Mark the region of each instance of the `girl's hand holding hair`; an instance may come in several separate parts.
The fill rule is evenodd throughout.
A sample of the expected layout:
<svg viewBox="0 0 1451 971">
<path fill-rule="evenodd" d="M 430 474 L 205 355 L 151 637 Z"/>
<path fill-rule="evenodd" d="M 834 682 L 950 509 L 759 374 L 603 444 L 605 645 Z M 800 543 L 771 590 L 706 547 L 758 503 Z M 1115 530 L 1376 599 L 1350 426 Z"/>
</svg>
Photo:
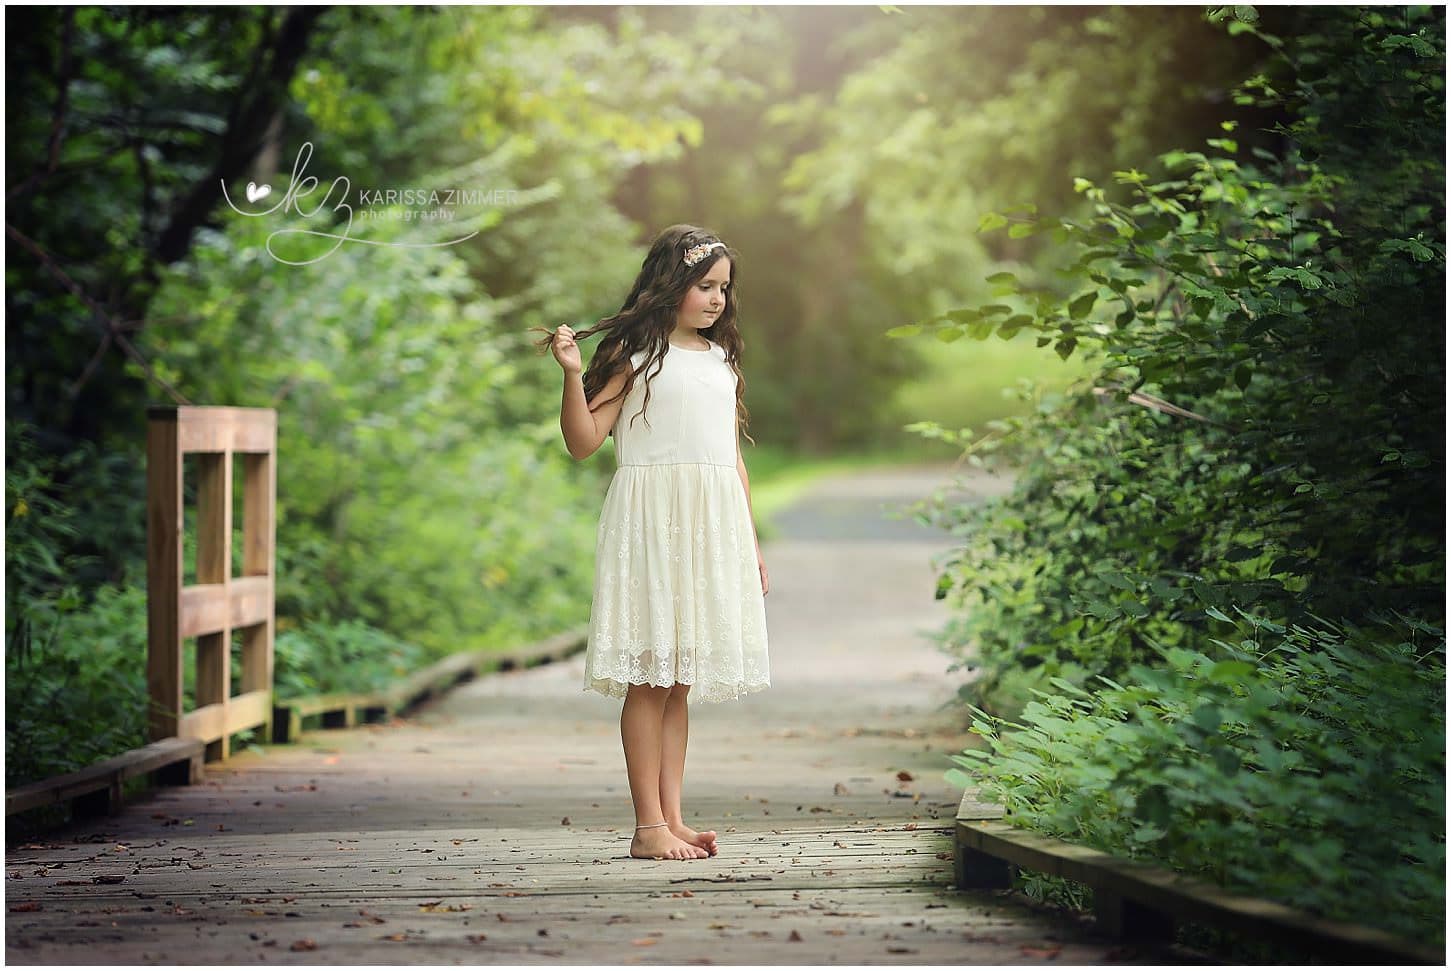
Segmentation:
<svg viewBox="0 0 1451 971">
<path fill-rule="evenodd" d="M 582 363 L 579 349 L 574 339 L 574 332 L 567 324 L 561 324 L 554 334 L 551 344 L 551 352 L 566 373 L 582 371 Z"/>
</svg>

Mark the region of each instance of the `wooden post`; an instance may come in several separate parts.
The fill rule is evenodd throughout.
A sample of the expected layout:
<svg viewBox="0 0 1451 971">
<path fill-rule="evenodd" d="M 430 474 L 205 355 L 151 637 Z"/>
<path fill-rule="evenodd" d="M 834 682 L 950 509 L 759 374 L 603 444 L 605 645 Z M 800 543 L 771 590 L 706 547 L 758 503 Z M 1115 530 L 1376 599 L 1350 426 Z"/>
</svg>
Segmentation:
<svg viewBox="0 0 1451 971">
<path fill-rule="evenodd" d="M 276 412 L 272 409 L 216 407 L 152 407 L 148 412 L 148 680 L 151 739 L 182 737 L 204 741 L 207 760 L 227 758 L 232 733 L 261 726 L 264 739 L 271 736 L 275 586 Z M 183 587 L 183 457 L 199 453 L 196 584 Z M 243 542 L 241 575 L 232 577 L 233 455 L 243 458 Z M 197 638 L 196 711 L 183 712 L 183 642 L 188 637 Z M 234 630 L 242 637 L 241 694 L 231 694 L 231 641 Z"/>
<path fill-rule="evenodd" d="M 147 593 L 148 639 L 147 675 L 150 710 L 148 721 L 151 742 L 178 735 L 183 699 L 183 664 L 181 652 L 180 613 L 183 550 L 182 467 L 177 408 L 154 408 L 149 411 L 147 450 L 147 537 L 148 560 Z"/>
<path fill-rule="evenodd" d="M 231 453 L 226 451 L 205 453 L 200 456 L 198 476 L 197 511 L 196 574 L 197 584 L 220 588 L 222 603 L 230 604 L 232 518 L 232 490 Z M 216 619 L 217 629 L 198 636 L 195 676 L 195 699 L 197 710 L 216 705 L 222 725 L 226 724 L 230 691 L 231 639 L 230 610 L 223 610 Z M 208 740 L 207 761 L 227 758 L 230 754 L 228 733 L 223 731 L 220 737 Z"/>
</svg>

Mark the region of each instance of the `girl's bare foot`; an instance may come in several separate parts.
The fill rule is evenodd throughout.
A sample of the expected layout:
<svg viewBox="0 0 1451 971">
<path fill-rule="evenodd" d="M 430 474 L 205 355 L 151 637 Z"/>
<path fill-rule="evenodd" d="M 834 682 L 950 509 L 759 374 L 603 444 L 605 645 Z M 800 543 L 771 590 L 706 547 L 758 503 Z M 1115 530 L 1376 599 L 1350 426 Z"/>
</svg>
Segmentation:
<svg viewBox="0 0 1451 971">
<path fill-rule="evenodd" d="M 674 835 L 669 827 L 658 826 L 637 828 L 631 843 L 630 856 L 637 858 L 670 859 L 693 859 L 704 858 L 710 855 L 705 848 L 689 843 Z"/>
<path fill-rule="evenodd" d="M 706 850 L 709 856 L 714 856 L 718 854 L 715 830 L 698 832 L 682 823 L 680 824 L 672 824 L 669 828 L 670 832 L 683 841 L 687 843 Z"/>
</svg>

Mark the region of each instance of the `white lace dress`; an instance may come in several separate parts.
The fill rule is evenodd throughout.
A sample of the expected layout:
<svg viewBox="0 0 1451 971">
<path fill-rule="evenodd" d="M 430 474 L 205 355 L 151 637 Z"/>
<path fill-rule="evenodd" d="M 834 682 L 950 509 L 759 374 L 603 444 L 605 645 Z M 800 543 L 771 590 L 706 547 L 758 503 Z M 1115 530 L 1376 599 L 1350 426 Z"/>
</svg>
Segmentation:
<svg viewBox="0 0 1451 971">
<path fill-rule="evenodd" d="M 623 698 L 629 684 L 692 684 L 690 698 L 704 703 L 731 700 L 770 686 L 766 618 L 747 496 L 736 467 L 735 377 L 720 346 L 712 342 L 708 352 L 669 346 L 658 373 L 651 377 L 649 410 L 636 417 L 644 402 L 646 373 L 641 373 L 624 401 L 614 429 L 618 466 L 605 495 L 597 536 L 593 600 L 583 689 Z M 630 361 L 635 367 L 649 355 L 639 350 Z"/>
</svg>

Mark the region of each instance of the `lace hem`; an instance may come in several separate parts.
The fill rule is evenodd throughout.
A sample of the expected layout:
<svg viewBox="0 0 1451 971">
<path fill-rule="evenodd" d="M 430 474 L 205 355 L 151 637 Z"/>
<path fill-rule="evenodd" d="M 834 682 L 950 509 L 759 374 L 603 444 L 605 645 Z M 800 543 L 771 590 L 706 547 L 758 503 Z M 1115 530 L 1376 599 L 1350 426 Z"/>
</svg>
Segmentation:
<svg viewBox="0 0 1451 971">
<path fill-rule="evenodd" d="M 693 685 L 689 698 L 702 703 L 716 703 L 739 699 L 750 693 L 762 690 L 771 685 L 768 679 L 760 682 L 739 682 L 711 681 L 700 683 L 684 681 L 678 683 Z M 592 690 L 608 697 L 625 698 L 629 684 L 651 684 L 658 687 L 669 687 L 673 683 L 659 684 L 649 680 L 630 682 L 624 682 L 609 678 L 593 678 L 587 677 L 582 689 L 585 693 Z"/>
</svg>

